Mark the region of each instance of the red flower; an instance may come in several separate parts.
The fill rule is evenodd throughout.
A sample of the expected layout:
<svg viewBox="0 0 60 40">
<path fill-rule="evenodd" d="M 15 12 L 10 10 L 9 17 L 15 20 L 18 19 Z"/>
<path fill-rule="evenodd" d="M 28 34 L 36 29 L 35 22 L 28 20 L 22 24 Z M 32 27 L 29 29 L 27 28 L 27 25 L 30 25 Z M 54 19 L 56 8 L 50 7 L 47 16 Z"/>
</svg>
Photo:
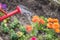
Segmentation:
<svg viewBox="0 0 60 40">
<path fill-rule="evenodd" d="M 29 40 L 37 40 L 37 38 L 35 37 L 33 37 Z"/>
<path fill-rule="evenodd" d="M 33 28 L 31 25 L 26 25 L 26 30 L 27 32 L 31 32 Z"/>
<path fill-rule="evenodd" d="M 44 24 L 45 24 L 45 21 L 41 18 L 40 17 L 39 23 Z"/>
</svg>

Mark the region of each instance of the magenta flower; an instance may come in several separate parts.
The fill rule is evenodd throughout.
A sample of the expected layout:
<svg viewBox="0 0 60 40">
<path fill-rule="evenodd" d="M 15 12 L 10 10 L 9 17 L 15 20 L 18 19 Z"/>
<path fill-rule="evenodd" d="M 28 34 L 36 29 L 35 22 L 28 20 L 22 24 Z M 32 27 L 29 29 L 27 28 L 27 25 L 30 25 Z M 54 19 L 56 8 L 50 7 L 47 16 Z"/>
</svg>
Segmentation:
<svg viewBox="0 0 60 40">
<path fill-rule="evenodd" d="M 7 7 L 7 5 L 5 4 L 0 3 L 0 8 L 6 9 Z"/>
<path fill-rule="evenodd" d="M 29 40 L 37 40 L 37 38 L 35 37 L 33 37 Z"/>
<path fill-rule="evenodd" d="M 5 9 L 7 8 L 7 5 L 6 4 L 2 4 L 2 8 Z"/>
<path fill-rule="evenodd" d="M 1 5 L 2 5 L 0 2 L 0 8 L 1 10 Z"/>
</svg>

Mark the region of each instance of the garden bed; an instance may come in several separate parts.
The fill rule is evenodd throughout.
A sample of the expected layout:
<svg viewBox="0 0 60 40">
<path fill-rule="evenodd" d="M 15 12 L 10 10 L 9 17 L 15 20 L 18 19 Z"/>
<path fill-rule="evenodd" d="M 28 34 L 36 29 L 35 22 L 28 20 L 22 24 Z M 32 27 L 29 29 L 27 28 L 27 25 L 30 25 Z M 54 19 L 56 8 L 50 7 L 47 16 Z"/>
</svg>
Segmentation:
<svg viewBox="0 0 60 40">
<path fill-rule="evenodd" d="M 38 23 L 35 24 L 32 22 L 32 25 L 31 25 L 31 23 L 29 22 L 32 21 L 32 17 L 30 21 L 28 20 L 26 15 L 20 15 L 20 14 L 17 14 L 15 16 L 13 16 L 4 21 L 4 22 L 1 22 L 1 24 L 0 24 L 1 26 L 0 27 L 2 28 L 0 29 L 0 36 L 3 40 L 18 40 L 19 39 L 19 40 L 29 40 L 29 39 L 34 39 L 35 38 L 36 40 L 60 40 L 60 33 L 57 33 L 54 30 L 51 29 L 50 28 L 46 29 L 47 27 L 46 25 L 43 25 L 43 27 L 41 26 L 42 27 L 41 29 L 39 29 L 40 26 L 38 26 Z M 33 15 L 37 15 L 40 16 L 40 17 L 43 16 L 43 17 L 48 19 L 48 18 L 53 18 L 53 19 L 55 18 L 58 19 L 60 21 L 60 6 L 57 3 L 53 3 L 52 1 L 49 1 L 49 0 L 20 0 L 20 1 L 18 0 L 15 1 L 14 0 L 7 1 L 7 0 L 5 1 L 3 0 L 0 1 L 0 2 L 8 5 L 6 11 L 10 12 L 10 11 L 13 11 L 16 8 L 17 5 L 21 4 L 22 5 L 26 6 L 32 12 L 32 15 L 31 16 L 28 16 L 28 17 L 31 17 L 32 16 L 33 17 Z M 33 28 L 35 28 L 35 30 L 33 30 L 33 32 L 27 32 L 26 30 L 23 29 L 26 27 L 27 24 L 30 27 L 32 26 Z M 15 33 L 21 34 L 18 36 Z M 7 26 L 8 28 L 4 29 L 5 28 L 5 26 Z M 28 31 L 31 31 L 31 30 L 28 30 Z M 6 22 L 8 20 L 8 22 Z M 36 29 L 36 27 L 38 28 Z M 43 30 L 42 28 L 44 28 Z M 17 18 L 15 19 L 15 18 Z M 33 32 L 35 32 L 33 33 Z M 6 25 L 5 24 L 6 24 Z M 23 28 L 24 27 L 24 28 Z M 4 29 L 4 30 L 3 29 Z M 39 29 L 39 30 L 38 30 Z M 44 29 L 45 29 L 45 30 Z"/>
</svg>

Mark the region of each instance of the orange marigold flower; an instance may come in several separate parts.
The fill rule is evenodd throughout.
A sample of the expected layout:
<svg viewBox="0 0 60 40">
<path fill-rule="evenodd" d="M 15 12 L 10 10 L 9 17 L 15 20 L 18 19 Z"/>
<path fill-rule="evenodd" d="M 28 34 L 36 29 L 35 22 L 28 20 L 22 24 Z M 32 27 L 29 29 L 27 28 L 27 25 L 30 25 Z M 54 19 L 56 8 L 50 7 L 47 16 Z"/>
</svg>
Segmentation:
<svg viewBox="0 0 60 40">
<path fill-rule="evenodd" d="M 52 28 L 52 23 L 48 23 L 47 26 L 48 28 Z"/>
<path fill-rule="evenodd" d="M 52 18 L 48 18 L 47 22 L 48 21 L 49 22 L 53 22 L 53 19 Z"/>
<path fill-rule="evenodd" d="M 56 34 L 57 33 L 60 33 L 60 29 L 55 29 Z"/>
<path fill-rule="evenodd" d="M 31 32 L 33 28 L 31 25 L 26 25 L 26 30 L 27 32 Z"/>
<path fill-rule="evenodd" d="M 59 27 L 59 23 L 53 23 L 53 29 L 58 29 Z"/>
<path fill-rule="evenodd" d="M 32 22 L 39 22 L 39 16 L 35 15 L 34 17 L 33 15 Z"/>
<path fill-rule="evenodd" d="M 53 19 L 53 22 L 59 22 L 59 20 L 57 19 Z"/>
<path fill-rule="evenodd" d="M 41 18 L 40 17 L 39 23 L 44 24 L 45 24 L 45 21 Z"/>
</svg>

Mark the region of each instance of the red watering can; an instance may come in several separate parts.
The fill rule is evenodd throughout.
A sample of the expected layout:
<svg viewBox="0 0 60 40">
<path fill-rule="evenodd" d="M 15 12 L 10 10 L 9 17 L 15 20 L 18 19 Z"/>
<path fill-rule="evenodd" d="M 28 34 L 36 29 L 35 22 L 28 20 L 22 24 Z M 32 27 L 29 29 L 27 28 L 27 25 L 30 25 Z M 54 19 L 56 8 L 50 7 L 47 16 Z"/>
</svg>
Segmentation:
<svg viewBox="0 0 60 40">
<path fill-rule="evenodd" d="M 22 5 L 18 6 L 17 6 L 15 10 L 9 13 L 8 13 L 2 9 L 1 3 L 0 5 L 0 11 L 4 13 L 4 16 L 0 17 L 0 22 L 9 17 L 14 15 L 15 14 L 19 13 L 22 14 L 26 14 L 26 13 L 31 15 L 31 13 L 32 12 L 28 11 L 28 8 Z"/>
<path fill-rule="evenodd" d="M 4 13 L 5 15 L 1 17 L 0 18 L 0 22 L 9 17 L 15 14 L 20 13 L 21 13 L 21 11 L 19 6 L 17 6 L 17 8 L 13 11 L 9 13 L 6 12 L 0 8 L 0 11 Z"/>
</svg>

